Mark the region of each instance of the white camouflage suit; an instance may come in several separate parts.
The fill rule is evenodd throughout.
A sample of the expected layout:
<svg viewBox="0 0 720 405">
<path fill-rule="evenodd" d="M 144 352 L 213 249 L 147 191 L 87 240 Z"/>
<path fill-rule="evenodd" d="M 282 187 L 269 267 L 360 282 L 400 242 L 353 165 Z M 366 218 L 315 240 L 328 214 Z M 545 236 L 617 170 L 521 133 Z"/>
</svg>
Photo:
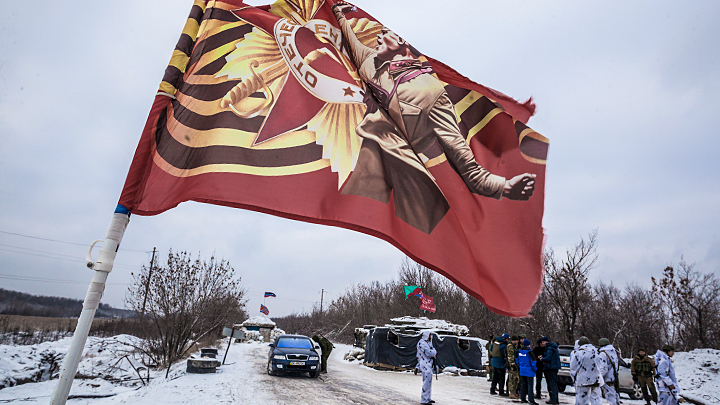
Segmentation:
<svg viewBox="0 0 720 405">
<path fill-rule="evenodd" d="M 658 391 L 658 405 L 674 405 L 678 404 L 678 396 L 679 388 L 675 374 L 674 367 L 670 358 L 666 353 L 659 349 L 655 355 L 656 367 L 656 379 Z"/>
<path fill-rule="evenodd" d="M 417 368 L 419 368 L 422 374 L 422 381 L 423 381 L 421 397 L 421 403 L 426 404 L 430 403 L 431 399 L 432 380 L 433 370 L 432 366 L 433 362 L 432 358 L 436 356 L 437 352 L 432 346 L 431 335 L 431 331 L 423 331 L 422 336 L 417 345 L 417 354 L 416 354 L 418 362 Z"/>
<path fill-rule="evenodd" d="M 576 342 L 575 346 L 576 350 L 571 355 L 570 371 L 574 384 L 576 393 L 575 398 L 576 405 L 601 405 L 602 401 L 600 395 L 600 386 L 604 383 L 596 362 L 597 353 L 595 347 L 591 344 L 587 344 L 580 346 Z"/>
<path fill-rule="evenodd" d="M 616 391 L 614 385 L 615 377 L 615 373 L 618 369 L 618 356 L 615 348 L 611 345 L 606 345 L 599 349 L 599 353 L 597 357 L 597 362 L 605 384 L 601 384 L 601 390 L 609 405 L 619 405 L 620 401 L 619 396 Z"/>
</svg>

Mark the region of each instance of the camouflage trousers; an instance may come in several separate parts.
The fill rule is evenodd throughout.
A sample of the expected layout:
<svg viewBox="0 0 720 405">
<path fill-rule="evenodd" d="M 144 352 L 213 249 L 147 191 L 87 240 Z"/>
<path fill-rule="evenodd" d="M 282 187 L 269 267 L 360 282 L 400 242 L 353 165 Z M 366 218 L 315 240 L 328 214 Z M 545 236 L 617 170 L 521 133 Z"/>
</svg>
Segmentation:
<svg viewBox="0 0 720 405">
<path fill-rule="evenodd" d="M 519 371 L 515 371 L 509 370 L 508 371 L 507 389 L 509 393 L 517 393 L 519 389 L 520 384 L 520 380 Z"/>
</svg>

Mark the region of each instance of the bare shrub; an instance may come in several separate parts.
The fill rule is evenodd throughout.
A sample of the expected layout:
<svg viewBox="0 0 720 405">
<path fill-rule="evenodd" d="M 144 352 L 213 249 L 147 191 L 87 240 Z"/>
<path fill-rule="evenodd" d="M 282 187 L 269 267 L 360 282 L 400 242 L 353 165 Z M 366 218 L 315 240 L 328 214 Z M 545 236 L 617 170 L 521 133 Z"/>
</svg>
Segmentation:
<svg viewBox="0 0 720 405">
<path fill-rule="evenodd" d="M 199 256 L 194 261 L 187 252 L 174 253 L 171 249 L 166 264 L 162 266 L 154 266 L 151 278 L 149 268 L 144 267 L 138 275 L 133 274 L 133 279 L 126 296 L 126 305 L 139 313 L 145 302 L 145 317 L 151 328 L 143 346 L 139 348 L 146 356 L 149 364 L 161 366 L 168 366 L 180 359 L 193 347 L 192 343 L 214 334 L 218 336 L 224 324 L 244 319 L 245 292 L 241 284 L 241 279 L 226 260 L 218 260 L 213 256 L 207 261 L 202 261 Z"/>
</svg>

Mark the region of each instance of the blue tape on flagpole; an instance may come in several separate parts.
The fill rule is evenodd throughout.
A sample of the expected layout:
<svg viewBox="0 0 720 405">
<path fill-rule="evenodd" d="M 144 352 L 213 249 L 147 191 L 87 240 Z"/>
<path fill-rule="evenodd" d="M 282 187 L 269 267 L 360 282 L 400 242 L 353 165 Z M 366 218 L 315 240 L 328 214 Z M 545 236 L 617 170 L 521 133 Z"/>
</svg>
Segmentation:
<svg viewBox="0 0 720 405">
<path fill-rule="evenodd" d="M 118 204 L 114 212 L 114 213 L 118 213 L 130 216 L 129 209 L 122 205 Z"/>
</svg>

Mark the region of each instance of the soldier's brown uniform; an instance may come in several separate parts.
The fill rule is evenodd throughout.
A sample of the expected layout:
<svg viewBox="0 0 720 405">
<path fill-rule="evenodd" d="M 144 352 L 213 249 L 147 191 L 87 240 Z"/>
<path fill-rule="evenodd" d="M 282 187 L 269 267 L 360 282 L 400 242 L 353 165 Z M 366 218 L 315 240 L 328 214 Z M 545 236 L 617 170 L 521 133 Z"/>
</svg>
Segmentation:
<svg viewBox="0 0 720 405">
<path fill-rule="evenodd" d="M 478 165 L 470 148 L 459 129 L 453 105 L 439 80 L 433 76 L 431 67 L 417 59 L 405 59 L 385 61 L 378 58 L 377 51 L 360 42 L 341 11 L 334 9 L 339 24 L 361 78 L 366 82 L 368 109 L 365 117 L 356 130 L 363 142 L 355 169 L 343 189 L 343 193 L 363 196 L 387 203 L 393 190 L 396 215 L 417 229 L 430 233 L 450 207 L 447 201 L 420 158 L 445 153 L 448 160 L 460 175 L 472 193 L 501 199 L 506 178 L 495 175 Z M 371 91 L 375 99 L 368 96 Z"/>
<path fill-rule="evenodd" d="M 649 405 L 651 400 L 657 403 L 658 399 L 653 379 L 655 367 L 655 363 L 653 359 L 646 355 L 641 357 L 638 353 L 633 359 L 631 363 L 631 374 L 636 377 L 642 390 L 643 396 L 647 404 Z M 648 395 L 648 390 L 650 391 L 650 395 Z"/>
</svg>

